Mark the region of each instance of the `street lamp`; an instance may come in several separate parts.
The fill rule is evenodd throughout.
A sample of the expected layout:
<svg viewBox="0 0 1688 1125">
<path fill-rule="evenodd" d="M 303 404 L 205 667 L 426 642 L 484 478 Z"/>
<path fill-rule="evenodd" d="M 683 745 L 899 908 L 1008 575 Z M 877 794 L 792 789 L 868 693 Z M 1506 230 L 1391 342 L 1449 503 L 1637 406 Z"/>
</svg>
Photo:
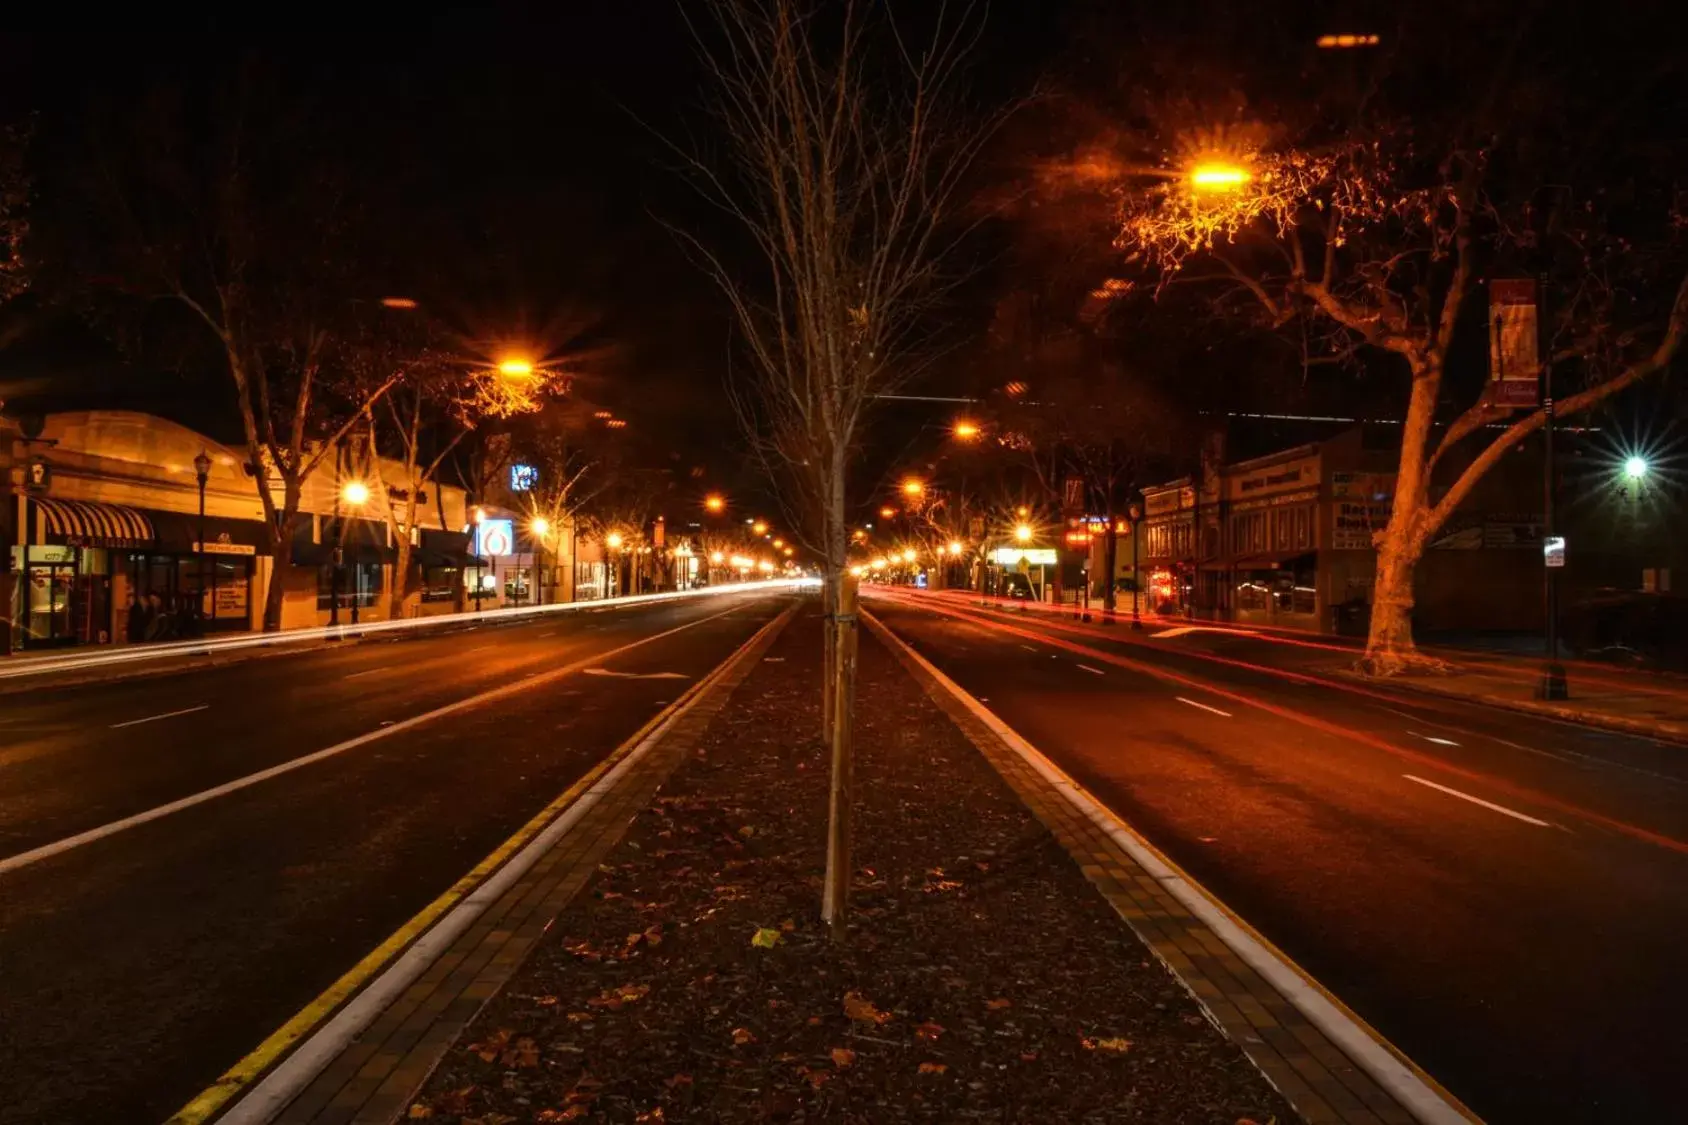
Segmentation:
<svg viewBox="0 0 1688 1125">
<path fill-rule="evenodd" d="M 892 519 L 896 514 L 896 509 L 886 506 L 881 508 L 879 513 L 882 519 Z"/>
<path fill-rule="evenodd" d="M 916 551 L 911 548 L 906 548 L 902 554 L 903 561 L 907 564 L 911 564 L 915 562 L 917 557 Z"/>
<path fill-rule="evenodd" d="M 970 441 L 978 438 L 981 432 L 979 425 L 969 420 L 962 419 L 955 422 L 952 429 L 953 436 L 962 441 Z"/>
<path fill-rule="evenodd" d="M 480 541 L 480 527 L 484 522 L 486 513 L 482 507 L 476 507 L 472 514 L 472 521 L 476 526 L 473 541 L 476 559 L 475 570 L 474 606 L 477 613 L 482 609 L 483 586 L 482 576 L 483 557 L 481 553 L 483 545 Z"/>
<path fill-rule="evenodd" d="M 1024 523 L 1017 525 L 1014 531 L 1015 539 L 1022 544 L 1027 543 L 1032 539 L 1033 535 L 1031 527 Z"/>
<path fill-rule="evenodd" d="M 499 362 L 497 369 L 500 374 L 508 378 L 528 378 L 532 376 L 534 369 L 530 361 L 518 358 L 508 358 Z"/>
<path fill-rule="evenodd" d="M 530 533 L 538 548 L 535 554 L 535 569 L 536 573 L 534 585 L 535 597 L 535 604 L 541 604 L 544 584 L 546 541 L 551 529 L 550 521 L 541 515 L 532 518 L 529 525 Z"/>
<path fill-rule="evenodd" d="M 1227 161 L 1216 160 L 1199 164 L 1192 168 L 1188 178 L 1192 189 L 1202 192 L 1221 193 L 1239 190 L 1252 179 L 1251 173 L 1240 165 Z"/>
<path fill-rule="evenodd" d="M 963 545 L 960 541 L 951 541 L 948 545 L 948 551 L 951 556 L 958 556 L 962 553 Z"/>
<path fill-rule="evenodd" d="M 925 493 L 925 484 L 917 478 L 909 477 L 902 482 L 901 489 L 905 496 L 917 499 Z"/>
<path fill-rule="evenodd" d="M 768 530 L 768 524 L 764 521 L 759 519 L 753 521 L 752 526 L 753 535 L 762 536 L 766 534 Z"/>
<path fill-rule="evenodd" d="M 704 504 L 705 510 L 712 514 L 719 514 L 724 511 L 726 504 L 725 498 L 719 494 L 712 493 L 705 498 Z"/>
<path fill-rule="evenodd" d="M 203 448 L 193 460 L 198 488 L 198 538 L 196 548 L 199 577 L 199 604 L 195 619 L 196 626 L 203 622 L 206 593 L 205 524 L 206 490 L 212 461 Z"/>
<path fill-rule="evenodd" d="M 1139 528 L 1144 509 L 1141 504 L 1134 502 L 1128 506 L 1128 515 L 1131 521 L 1133 556 L 1133 598 L 1132 629 L 1141 630 L 1140 607 L 1140 594 L 1141 580 L 1139 564 Z M 1111 574 L 1108 580 L 1112 581 Z"/>
<path fill-rule="evenodd" d="M 604 542 L 605 546 L 610 553 L 610 558 L 606 560 L 605 583 L 605 597 L 610 597 L 610 585 L 609 578 L 613 564 L 617 587 L 621 586 L 621 576 L 619 572 L 619 560 L 615 558 L 615 553 L 622 548 L 624 541 L 623 537 L 619 532 L 611 531 L 605 537 Z"/>
<path fill-rule="evenodd" d="M 1650 467 L 1645 458 L 1636 455 L 1628 458 L 1624 465 L 1624 473 L 1630 480 L 1639 481 L 1646 477 L 1649 471 Z"/>
<path fill-rule="evenodd" d="M 331 613 L 331 624 L 337 624 L 338 591 L 344 588 L 344 571 L 343 554 L 346 518 L 337 519 L 337 545 L 335 555 L 335 565 L 338 579 L 335 600 L 336 604 Z M 339 497 L 354 508 L 359 508 L 370 499 L 370 491 L 364 483 L 355 479 L 345 483 L 339 492 Z M 357 624 L 359 617 L 358 590 L 354 579 L 350 610 L 352 623 Z"/>
</svg>

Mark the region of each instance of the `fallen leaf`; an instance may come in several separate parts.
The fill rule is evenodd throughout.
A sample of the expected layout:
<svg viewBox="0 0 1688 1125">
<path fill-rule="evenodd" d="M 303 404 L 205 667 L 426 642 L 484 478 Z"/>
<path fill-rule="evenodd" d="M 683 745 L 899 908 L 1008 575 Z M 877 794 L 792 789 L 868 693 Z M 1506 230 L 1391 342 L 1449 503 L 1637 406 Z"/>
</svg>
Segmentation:
<svg viewBox="0 0 1688 1125">
<path fill-rule="evenodd" d="M 639 1000 L 649 993 L 651 986 L 644 984 L 637 985 L 624 985 L 615 989 L 605 990 L 598 996 L 586 1001 L 589 1006 L 606 1008 L 610 1010 L 617 1010 L 625 1004 Z"/>
<path fill-rule="evenodd" d="M 892 1018 L 890 1013 L 881 1011 L 870 1001 L 857 992 L 847 992 L 843 1000 L 843 1010 L 847 1017 L 856 1022 L 883 1024 Z"/>
<path fill-rule="evenodd" d="M 488 1063 L 494 1062 L 506 1049 L 510 1041 L 512 1033 L 509 1029 L 500 1029 L 487 1039 L 479 1043 L 470 1044 L 467 1049 Z"/>
<path fill-rule="evenodd" d="M 516 1040 L 513 1045 L 504 1051 L 500 1059 L 502 1066 L 524 1068 L 536 1067 L 539 1063 L 539 1052 L 535 1041 L 529 1037 L 523 1037 Z"/>
<path fill-rule="evenodd" d="M 545 1125 L 553 1125 L 577 1120 L 585 1116 L 590 1112 L 586 1106 L 581 1104 L 574 1104 L 561 1109 L 546 1109 L 539 1112 L 536 1117 L 536 1121 Z"/>
<path fill-rule="evenodd" d="M 803 1076 L 805 1077 L 813 1089 L 818 1091 L 824 1083 L 830 1076 L 829 1072 L 821 1070 L 813 1070 L 805 1069 Z"/>
<path fill-rule="evenodd" d="M 546 995 L 533 998 L 538 1006 L 555 1006 L 558 1002 L 558 998 L 554 995 Z"/>
<path fill-rule="evenodd" d="M 574 1011 L 567 1013 L 567 1020 L 572 1023 L 579 1023 L 594 1020 L 594 1013 L 581 1011 Z"/>
<path fill-rule="evenodd" d="M 409 1120 L 418 1120 L 431 1118 L 434 1112 L 432 1108 L 423 1103 L 412 1103 L 405 1117 Z"/>
<path fill-rule="evenodd" d="M 947 1070 L 947 1065 L 933 1062 L 923 1062 L 919 1064 L 918 1073 L 939 1075 L 944 1074 Z"/>
<path fill-rule="evenodd" d="M 739 829 L 739 835 L 745 838 L 750 838 L 754 836 L 756 830 L 751 826 L 744 826 Z"/>
<path fill-rule="evenodd" d="M 436 1099 L 437 1108 L 444 1112 L 462 1115 L 468 1113 L 470 1097 L 477 1087 L 470 1085 L 447 1093 Z"/>
<path fill-rule="evenodd" d="M 807 1022 L 809 1026 L 819 1026 L 822 1022 L 822 1018 L 818 1016 L 812 1016 L 808 1018 Z"/>
<path fill-rule="evenodd" d="M 797 928 L 795 920 L 788 918 L 781 923 L 779 928 L 784 932 L 791 933 Z"/>
<path fill-rule="evenodd" d="M 756 930 L 752 940 L 752 945 L 761 948 L 773 948 L 780 940 L 781 934 L 779 930 L 764 927 Z"/>
<path fill-rule="evenodd" d="M 1007 1009 L 1012 1006 L 1012 1002 L 1006 998 L 992 999 L 986 1003 L 987 1010 L 995 1011 Z"/>
<path fill-rule="evenodd" d="M 1082 1039 L 1082 1045 L 1089 1050 L 1102 1050 L 1120 1053 L 1128 1051 L 1132 1045 L 1129 1040 L 1117 1037 L 1105 1037 L 1097 1039 L 1086 1038 Z"/>
<path fill-rule="evenodd" d="M 640 1113 L 635 1117 L 635 1123 L 655 1123 L 665 1121 L 665 1114 L 662 1106 L 657 1106 L 648 1111 Z"/>
<path fill-rule="evenodd" d="M 652 947 L 660 946 L 662 939 L 662 931 L 660 925 L 653 925 L 644 932 L 644 938 L 647 944 Z"/>
<path fill-rule="evenodd" d="M 932 1021 L 927 1021 L 915 1027 L 915 1032 L 919 1038 L 929 1041 L 935 1041 L 943 1034 L 945 1029 L 940 1025 Z"/>
<path fill-rule="evenodd" d="M 735 1046 L 741 1046 L 755 1041 L 754 1035 L 746 1028 L 740 1027 L 733 1030 L 732 1035 L 732 1040 Z"/>
<path fill-rule="evenodd" d="M 844 1069 L 850 1067 L 855 1062 L 856 1054 L 853 1050 L 836 1046 L 830 1052 L 832 1061 L 837 1068 Z"/>
<path fill-rule="evenodd" d="M 1038 1057 L 1037 1052 L 1025 1052 L 1020 1055 L 1021 1061 L 1027 1062 L 1036 1061 Z"/>
</svg>

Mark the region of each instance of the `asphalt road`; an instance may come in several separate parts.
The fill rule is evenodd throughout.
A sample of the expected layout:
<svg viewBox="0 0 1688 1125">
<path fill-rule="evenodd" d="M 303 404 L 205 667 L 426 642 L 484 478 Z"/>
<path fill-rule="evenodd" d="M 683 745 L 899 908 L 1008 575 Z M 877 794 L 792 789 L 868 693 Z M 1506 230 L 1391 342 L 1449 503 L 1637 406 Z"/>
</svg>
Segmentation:
<svg viewBox="0 0 1688 1125">
<path fill-rule="evenodd" d="M 1163 639 L 934 598 L 881 595 L 869 601 L 873 613 L 1072 775 L 1490 1123 L 1681 1121 L 1688 1084 L 1688 749 L 1405 691 L 1349 691 L 1293 680 L 1265 665 L 1279 655 L 1269 642 L 1204 633 Z"/>
<path fill-rule="evenodd" d="M 708 597 L 377 641 L 103 683 L 39 688 L 0 699 L 0 862 L 385 728 L 537 673 L 586 660 L 583 671 L 410 726 L 260 782 L 0 874 L 0 1123 L 160 1122 L 232 1065 L 775 615 L 784 600 L 763 594 Z"/>
</svg>

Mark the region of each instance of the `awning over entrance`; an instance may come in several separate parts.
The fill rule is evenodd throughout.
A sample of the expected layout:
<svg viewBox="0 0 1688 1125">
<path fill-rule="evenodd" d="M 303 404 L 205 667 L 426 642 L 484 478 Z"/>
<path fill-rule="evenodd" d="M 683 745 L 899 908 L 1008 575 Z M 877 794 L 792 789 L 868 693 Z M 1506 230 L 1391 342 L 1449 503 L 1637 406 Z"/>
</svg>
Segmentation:
<svg viewBox="0 0 1688 1125">
<path fill-rule="evenodd" d="M 204 552 L 208 555 L 245 555 L 269 554 L 263 521 L 207 516 L 203 521 L 205 545 Z M 156 530 L 156 549 L 162 552 L 185 554 L 197 554 L 201 521 L 196 513 L 144 511 Z"/>
<path fill-rule="evenodd" d="M 1280 554 L 1247 556 L 1231 560 L 1230 568 L 1237 571 L 1275 571 L 1296 569 L 1296 563 L 1310 563 L 1315 552 L 1304 552 L 1295 554 Z"/>
<path fill-rule="evenodd" d="M 144 547 L 155 540 L 155 529 L 147 515 L 139 510 L 111 503 L 36 497 L 33 502 L 41 518 L 44 532 L 48 538 L 68 545 L 94 547 Z"/>
<path fill-rule="evenodd" d="M 420 542 L 416 550 L 416 558 L 421 565 L 428 568 L 463 569 L 479 566 L 488 567 L 490 563 L 473 555 L 470 549 L 470 534 L 432 529 L 421 529 Z"/>
</svg>

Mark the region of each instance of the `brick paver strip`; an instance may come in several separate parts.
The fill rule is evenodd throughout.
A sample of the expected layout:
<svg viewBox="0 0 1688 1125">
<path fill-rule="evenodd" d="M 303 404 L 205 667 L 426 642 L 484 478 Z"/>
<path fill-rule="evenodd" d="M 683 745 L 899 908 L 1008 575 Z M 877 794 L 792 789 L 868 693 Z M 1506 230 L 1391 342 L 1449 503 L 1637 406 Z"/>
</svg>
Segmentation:
<svg viewBox="0 0 1688 1125">
<path fill-rule="evenodd" d="M 589 811 L 525 877 L 512 886 L 453 946 L 389 1007 L 274 1119 L 277 1125 L 384 1125 L 399 1118 L 460 1032 L 511 977 L 547 927 L 619 841 L 631 819 L 651 801 L 660 786 L 693 749 L 704 729 L 779 633 L 771 628 L 752 647 L 740 650 L 735 663 L 620 780 L 615 789 Z"/>
<path fill-rule="evenodd" d="M 1194 995 L 1213 1019 L 1311 1125 L 1415 1125 L 1415 1118 L 1262 978 L 1114 842 L 904 652 L 900 644 L 887 645 L 933 699 L 990 762 L 1038 819 L 1054 834 L 1082 871 L 1139 937 Z"/>
</svg>

